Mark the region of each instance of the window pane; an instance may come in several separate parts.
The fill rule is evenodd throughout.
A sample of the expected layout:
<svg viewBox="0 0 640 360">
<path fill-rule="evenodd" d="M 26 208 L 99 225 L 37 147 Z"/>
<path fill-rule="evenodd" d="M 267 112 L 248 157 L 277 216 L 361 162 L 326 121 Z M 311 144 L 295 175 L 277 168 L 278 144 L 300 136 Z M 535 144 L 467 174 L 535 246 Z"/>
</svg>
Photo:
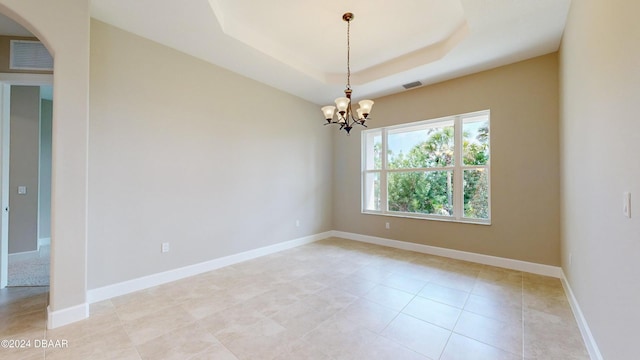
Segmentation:
<svg viewBox="0 0 640 360">
<path fill-rule="evenodd" d="M 378 170 L 382 168 L 382 137 L 380 131 L 374 131 L 365 133 L 365 151 L 364 155 L 365 159 L 365 169 L 370 170 Z"/>
<path fill-rule="evenodd" d="M 365 182 L 363 187 L 364 189 L 364 194 L 363 198 L 364 202 L 364 210 L 372 210 L 379 211 L 381 210 L 380 205 L 381 205 L 380 196 L 380 173 L 375 173 L 369 173 L 365 174 L 364 180 Z"/>
<path fill-rule="evenodd" d="M 424 168 L 453 166 L 454 160 L 454 130 L 453 121 L 447 121 L 394 130 L 390 130 L 388 134 L 388 167 L 391 169 L 414 168 Z"/>
<path fill-rule="evenodd" d="M 463 121 L 463 165 L 484 165 L 488 164 L 489 158 L 489 119 L 488 115 L 474 116 L 476 117 L 466 118 Z"/>
<path fill-rule="evenodd" d="M 390 211 L 408 212 L 449 216 L 453 214 L 453 171 L 430 171 L 428 172 L 390 172 L 387 177 L 388 185 L 388 202 Z"/>
<path fill-rule="evenodd" d="M 473 170 L 464 170 L 464 185 L 463 189 L 464 203 L 464 217 L 480 219 L 489 219 L 489 197 L 488 178 L 486 169 L 475 169 Z"/>
</svg>

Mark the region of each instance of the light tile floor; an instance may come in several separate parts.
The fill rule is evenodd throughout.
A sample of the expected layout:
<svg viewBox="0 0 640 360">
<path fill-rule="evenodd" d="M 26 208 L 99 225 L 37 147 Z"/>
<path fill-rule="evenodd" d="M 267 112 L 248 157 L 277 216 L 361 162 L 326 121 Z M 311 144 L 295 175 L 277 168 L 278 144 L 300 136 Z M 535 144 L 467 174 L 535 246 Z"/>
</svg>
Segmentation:
<svg viewBox="0 0 640 360">
<path fill-rule="evenodd" d="M 0 349 L 1 359 L 218 359 L 426 359 L 459 360 L 542 359 L 549 360 L 589 359 L 559 279 L 356 242 L 332 238 L 175 282 L 91 305 L 91 318 L 54 330 L 46 330 L 46 288 L 5 289 L 0 294 L 0 339 L 31 340 L 30 349 Z M 36 340 L 49 339 L 49 345 L 68 343 L 64 348 L 36 348 Z"/>
</svg>

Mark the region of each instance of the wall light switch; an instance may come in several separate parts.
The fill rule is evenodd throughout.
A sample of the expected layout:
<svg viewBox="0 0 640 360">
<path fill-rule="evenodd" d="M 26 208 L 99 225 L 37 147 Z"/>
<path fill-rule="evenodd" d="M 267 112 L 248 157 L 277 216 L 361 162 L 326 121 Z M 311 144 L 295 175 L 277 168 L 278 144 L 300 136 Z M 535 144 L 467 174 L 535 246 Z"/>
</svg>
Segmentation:
<svg viewBox="0 0 640 360">
<path fill-rule="evenodd" d="M 624 192 L 623 197 L 623 213 L 626 217 L 631 218 L 631 194 L 628 192 Z"/>
<path fill-rule="evenodd" d="M 25 186 L 18 186 L 18 188 L 17 192 L 19 195 L 23 195 L 27 194 L 27 187 Z"/>
<path fill-rule="evenodd" d="M 162 253 L 164 253 L 169 252 L 170 248 L 169 243 L 167 242 L 163 243 L 162 244 L 161 249 Z"/>
<path fill-rule="evenodd" d="M 390 223 L 388 222 L 385 223 L 385 228 L 388 229 L 390 229 Z"/>
</svg>

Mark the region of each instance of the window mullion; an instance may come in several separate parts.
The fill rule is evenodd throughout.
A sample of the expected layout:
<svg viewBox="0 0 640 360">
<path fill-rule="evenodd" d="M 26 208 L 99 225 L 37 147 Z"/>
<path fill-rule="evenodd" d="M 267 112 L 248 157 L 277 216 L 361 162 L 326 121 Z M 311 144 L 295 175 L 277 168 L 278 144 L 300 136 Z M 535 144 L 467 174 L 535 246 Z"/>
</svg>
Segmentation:
<svg viewBox="0 0 640 360">
<path fill-rule="evenodd" d="M 491 183 L 490 178 L 488 125 L 489 127 L 489 110 L 477 112 L 363 131 L 363 139 L 362 205 L 363 213 L 391 216 L 410 217 L 460 222 L 490 224 Z M 394 151 L 394 158 L 389 158 L 390 146 Z M 392 163 L 388 160 L 395 159 L 400 153 L 405 154 Z M 472 197 L 467 205 L 465 201 L 465 194 Z M 427 146 L 418 147 L 422 142 L 428 141 Z M 469 165 L 465 165 L 465 156 L 469 158 Z M 465 143 L 470 146 L 464 154 Z M 421 138 L 426 131 L 426 141 Z M 465 190 L 465 180 L 469 182 Z M 391 190 L 399 193 L 390 194 Z"/>
<path fill-rule="evenodd" d="M 388 151 L 387 138 L 387 134 L 388 134 L 386 129 L 382 129 L 381 135 L 382 147 L 381 164 L 380 178 L 381 208 L 380 210 L 384 213 L 388 213 L 388 195 L 387 172 L 387 162 L 388 160 L 387 155 Z"/>
<path fill-rule="evenodd" d="M 414 168 L 409 168 L 411 167 L 404 168 L 400 168 L 388 169 L 387 171 L 391 173 L 396 172 L 420 172 L 441 171 L 451 171 L 455 170 L 455 166 L 442 166 L 444 167 L 440 167 L 418 168 L 420 167 Z"/>
<path fill-rule="evenodd" d="M 454 193 L 454 212 L 453 214 L 456 219 L 462 219 L 464 211 L 463 186 L 463 172 L 462 168 L 463 156 L 463 136 L 462 121 L 460 116 L 456 116 L 454 122 L 454 171 L 453 169 L 454 177 L 453 183 Z"/>
</svg>

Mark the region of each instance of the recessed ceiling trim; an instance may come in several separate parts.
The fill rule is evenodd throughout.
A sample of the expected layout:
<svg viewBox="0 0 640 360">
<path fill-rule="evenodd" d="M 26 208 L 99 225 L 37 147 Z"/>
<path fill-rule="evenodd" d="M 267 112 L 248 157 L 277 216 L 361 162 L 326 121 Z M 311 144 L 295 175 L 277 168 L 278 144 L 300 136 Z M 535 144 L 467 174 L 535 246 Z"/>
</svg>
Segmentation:
<svg viewBox="0 0 640 360">
<path fill-rule="evenodd" d="M 469 28 L 466 21 L 458 26 L 450 36 L 440 42 L 394 59 L 351 74 L 351 83 L 357 85 L 361 85 L 422 66 L 442 59 L 445 55 L 457 45 L 469 34 Z M 343 80 L 344 75 L 338 74 L 329 74 L 327 77 L 327 82 L 336 84 Z"/>
<path fill-rule="evenodd" d="M 222 10 L 222 6 L 218 0 L 208 0 L 210 5 L 217 20 L 222 29 L 224 29 L 226 24 L 224 16 L 224 12 Z"/>
<path fill-rule="evenodd" d="M 328 84 L 340 84 L 343 80 L 342 65 L 336 66 L 335 62 L 342 59 L 343 43 L 342 31 L 343 25 L 338 11 L 333 18 L 329 9 L 335 7 L 339 0 L 328 1 L 325 5 L 290 0 L 276 13 L 273 8 L 263 9 L 234 0 L 207 0 L 224 34 L 316 80 Z M 358 29 L 352 33 L 354 40 L 360 39 L 358 48 L 353 50 L 359 54 L 359 60 L 353 63 L 354 84 L 359 85 L 373 81 L 435 61 L 441 58 L 468 33 L 464 11 L 458 0 L 442 3 L 437 0 L 426 0 L 412 12 L 397 16 L 378 11 L 372 11 L 369 6 L 364 6 L 367 0 L 356 0 L 346 11 L 363 11 Z M 301 11 L 314 13 L 318 18 L 312 21 Z M 380 25 L 380 20 L 385 20 L 392 31 Z"/>
<path fill-rule="evenodd" d="M 313 78 L 318 81 L 325 81 L 326 75 L 310 64 L 306 63 L 304 59 L 297 54 L 294 49 L 289 49 L 283 46 L 277 41 L 249 27 L 242 26 L 242 22 L 232 16 L 227 15 L 223 15 L 225 23 L 223 27 L 223 32 L 228 36 L 243 43 L 284 64 Z"/>
<path fill-rule="evenodd" d="M 319 2 L 310 0 L 279 0 L 275 2 L 257 2 L 253 0 L 192 0 L 183 2 L 148 0 L 91 0 L 91 17 L 251 78 L 318 104 L 329 103 L 344 86 L 344 44 L 344 24 L 340 15 L 348 11 L 356 14 L 352 35 L 355 45 L 353 67 L 359 97 L 377 97 L 402 91 L 399 85 L 418 79 L 426 85 L 558 51 L 571 0 L 546 0 L 524 1 L 502 0 L 467 0 L 445 1 L 440 0 L 377 2 L 366 0 L 328 0 Z M 277 57 L 259 50 L 226 34 L 223 30 L 232 20 L 231 13 L 217 10 L 221 8 L 233 10 L 260 34 L 266 26 L 265 36 L 280 43 L 307 61 L 292 67 L 285 55 Z M 468 22 L 469 35 L 438 60 L 427 63 L 419 58 L 426 55 L 413 53 L 443 39 L 464 21 Z M 374 67 L 404 55 L 398 62 L 414 63 L 403 70 L 372 81 L 369 72 L 377 71 Z M 433 25 L 446 20 L 448 25 L 434 30 Z M 339 74 L 339 78 L 331 82 L 330 74 Z M 153 16 L 149 16 L 149 9 L 153 9 Z"/>
</svg>

